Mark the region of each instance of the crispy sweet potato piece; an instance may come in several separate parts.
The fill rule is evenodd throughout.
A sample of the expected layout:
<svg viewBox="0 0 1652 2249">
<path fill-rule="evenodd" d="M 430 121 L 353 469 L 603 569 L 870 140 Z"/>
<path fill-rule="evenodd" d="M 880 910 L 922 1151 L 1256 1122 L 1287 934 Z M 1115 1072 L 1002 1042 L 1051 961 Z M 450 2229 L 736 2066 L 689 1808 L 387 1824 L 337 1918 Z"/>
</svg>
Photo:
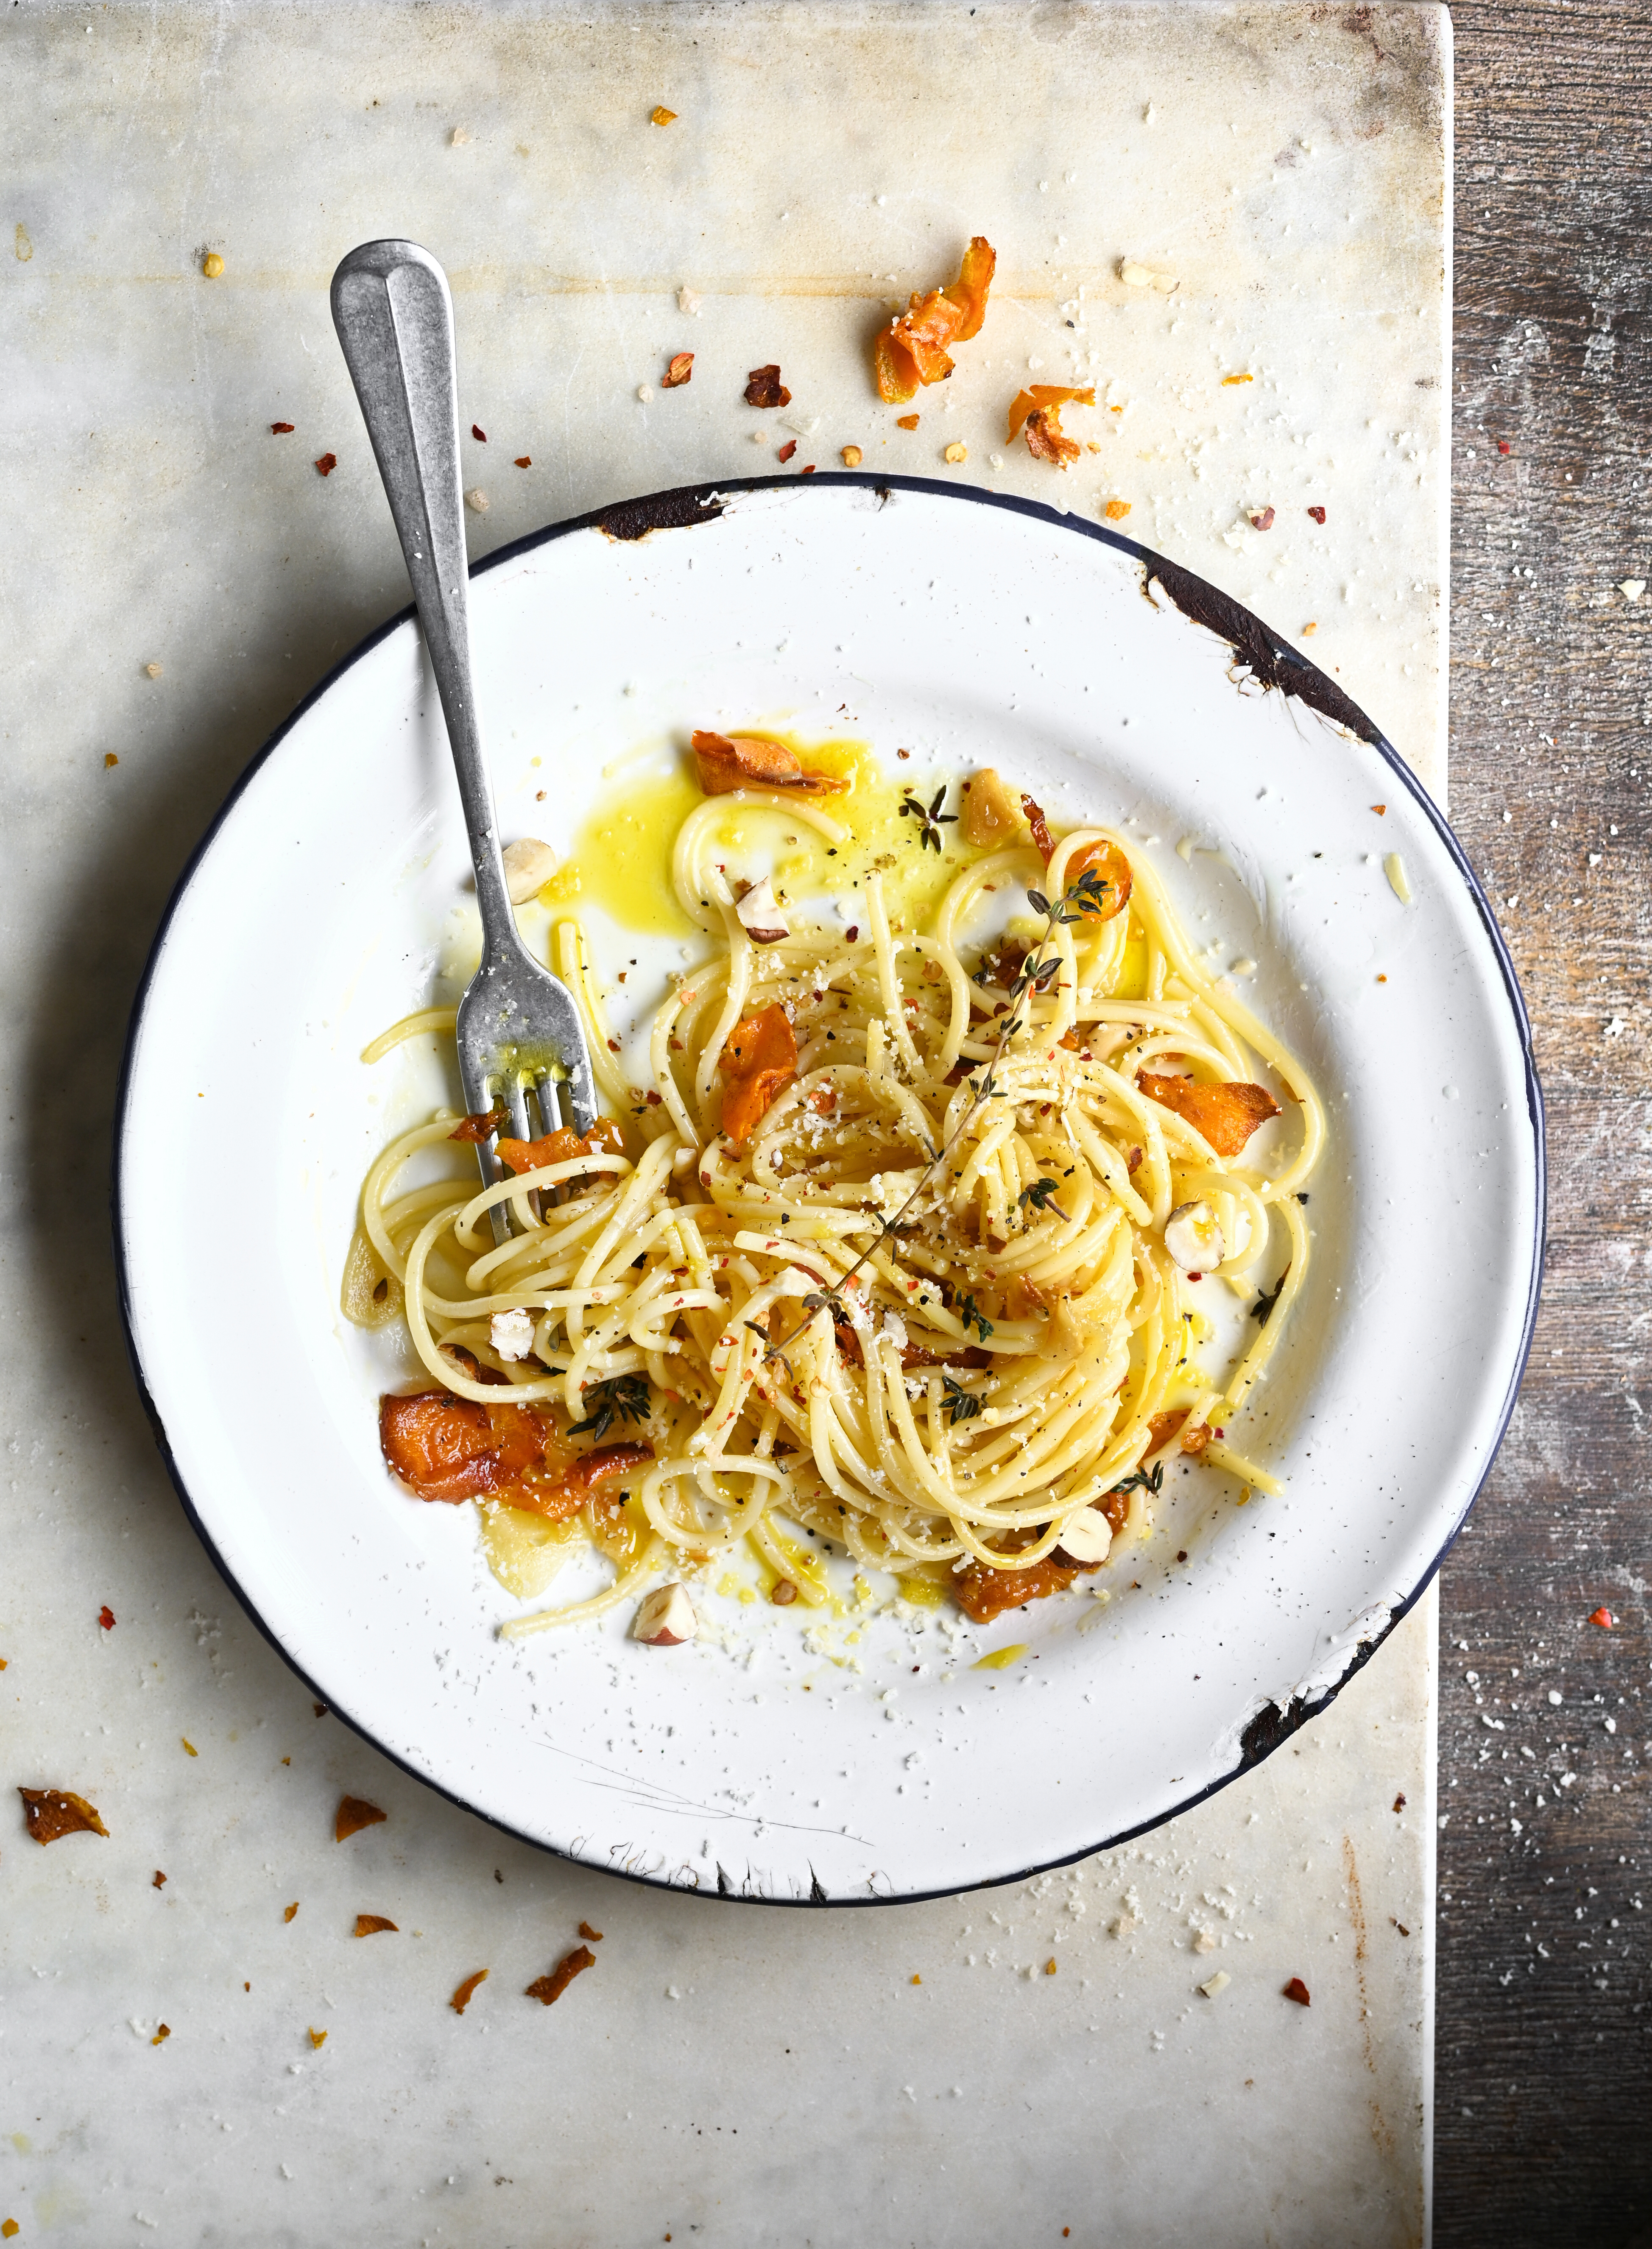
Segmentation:
<svg viewBox="0 0 1652 2249">
<path fill-rule="evenodd" d="M 335 1840 L 341 1841 L 366 1827 L 386 1821 L 389 1815 L 369 1801 L 348 1795 L 341 1799 L 335 1819 Z"/>
<path fill-rule="evenodd" d="M 912 356 L 898 336 L 894 323 L 879 331 L 874 345 L 874 370 L 878 395 L 885 402 L 905 403 L 916 395 L 920 379 Z"/>
<path fill-rule="evenodd" d="M 1008 410 L 1008 439 L 1012 442 L 1032 414 L 1073 402 L 1091 407 L 1094 403 L 1094 387 L 1082 389 L 1054 385 L 1036 384 L 1022 389 L 1012 402 Z M 1059 430 L 1058 416 L 1055 427 Z"/>
<path fill-rule="evenodd" d="M 1099 1563 L 1082 1565 L 1056 1559 L 1054 1554 L 1022 1571 L 997 1569 L 974 1560 L 952 1578 L 952 1590 L 960 1606 L 977 1623 L 989 1623 L 1006 1611 L 1066 1589 L 1081 1575 L 1100 1566 Z"/>
<path fill-rule="evenodd" d="M 50 1789 L 36 1790 L 19 1786 L 18 1792 L 22 1799 L 27 1832 L 42 1847 L 75 1832 L 91 1832 L 107 1838 L 108 1833 L 94 1806 L 77 1793 Z"/>
<path fill-rule="evenodd" d="M 1263 1124 L 1281 1113 L 1278 1105 L 1263 1086 L 1249 1082 L 1202 1083 L 1180 1076 L 1158 1075 L 1143 1070 L 1137 1080 L 1140 1091 L 1180 1116 L 1200 1132 L 1217 1155 L 1229 1159 L 1242 1153 L 1253 1132 Z"/>
<path fill-rule="evenodd" d="M 509 1112 L 502 1104 L 486 1111 L 467 1115 L 448 1137 L 453 1141 L 474 1144 L 484 1143 L 509 1121 Z"/>
<path fill-rule="evenodd" d="M 548 1165 L 568 1162 L 599 1152 L 623 1153 L 623 1133 L 614 1119 L 600 1119 L 582 1138 L 566 1127 L 528 1142 L 502 1135 L 497 1143 L 497 1152 L 502 1164 L 519 1175 Z"/>
<path fill-rule="evenodd" d="M 692 739 L 697 776 L 704 794 L 713 795 L 751 787 L 811 794 L 842 793 L 849 784 L 841 777 L 805 772 L 795 753 L 783 744 L 753 737 L 726 738 L 713 732 L 696 730 Z"/>
<path fill-rule="evenodd" d="M 548 1409 L 536 1405 L 485 1405 L 435 1388 L 410 1396 L 383 1395 L 380 1410 L 380 1441 L 387 1466 L 423 1500 L 457 1503 L 467 1498 L 513 1493 L 529 1471 L 562 1466 L 568 1458 Z"/>
<path fill-rule="evenodd" d="M 926 386 L 947 378 L 954 365 L 947 347 L 959 336 L 965 319 L 964 309 L 938 288 L 921 297 L 913 292 L 908 312 L 895 323 L 894 335 L 912 360 L 919 382 Z"/>
<path fill-rule="evenodd" d="M 1106 897 L 1101 912 L 1089 918 L 1111 919 L 1127 904 L 1132 888 L 1132 875 L 1128 858 L 1118 846 L 1105 841 L 1091 844 L 1069 862 L 1066 872 L 1067 887 L 1071 888 L 1087 873 L 1093 872 L 1106 888 Z"/>
<path fill-rule="evenodd" d="M 964 311 L 964 321 L 957 334 L 957 341 L 970 341 L 979 332 L 984 320 L 990 285 L 995 271 L 995 251 L 984 237 L 973 237 L 962 260 L 958 281 L 949 285 L 944 294 Z"/>
<path fill-rule="evenodd" d="M 358 1938 L 381 1932 L 399 1933 L 399 1925 L 386 1916 L 362 1913 L 357 1915 L 353 1935 Z"/>
<path fill-rule="evenodd" d="M 449 2005 L 457 2014 L 463 2015 L 480 1983 L 488 1977 L 490 1970 L 485 1967 L 467 1977 L 457 1988 L 450 1998 Z"/>
<path fill-rule="evenodd" d="M 554 2003 L 562 1994 L 575 1977 L 595 1964 L 595 1957 L 586 1944 L 582 1944 L 565 1956 L 554 1970 L 526 1987 L 525 1995 L 540 1999 L 547 2007 Z"/>
<path fill-rule="evenodd" d="M 1184 1407 L 1156 1414 L 1149 1422 L 1150 1435 L 1147 1457 L 1160 1450 L 1186 1425 L 1189 1409 Z M 1201 1455 L 1209 1444 L 1213 1433 L 1208 1423 L 1202 1422 L 1181 1434 L 1180 1451 L 1193 1456 Z"/>
<path fill-rule="evenodd" d="M 1059 466 L 1065 466 L 1081 457 L 1082 449 L 1077 442 L 1064 434 L 1060 424 L 1060 409 L 1054 404 L 1036 410 L 1028 416 L 1023 429 L 1028 450 L 1034 457 L 1048 460 Z"/>
<path fill-rule="evenodd" d="M 722 1129 L 735 1147 L 743 1146 L 772 1103 L 796 1075 L 797 1049 L 794 1028 L 778 1001 L 737 1024 L 725 1047 L 721 1061 L 724 1090 Z"/>
<path fill-rule="evenodd" d="M 946 286 L 910 295 L 908 310 L 879 333 L 874 348 L 874 368 L 880 397 L 887 402 L 906 402 L 919 387 L 946 380 L 953 368 L 949 346 L 974 337 L 983 322 L 996 254 L 985 237 L 973 237 L 961 262 L 959 279 Z"/>
<path fill-rule="evenodd" d="M 604 1486 L 614 1483 L 655 1457 L 649 1444 L 626 1441 L 595 1448 L 570 1462 L 556 1482 L 525 1483 L 508 1494 L 508 1503 L 520 1510 L 538 1513 L 550 1521 L 567 1521 Z"/>
</svg>

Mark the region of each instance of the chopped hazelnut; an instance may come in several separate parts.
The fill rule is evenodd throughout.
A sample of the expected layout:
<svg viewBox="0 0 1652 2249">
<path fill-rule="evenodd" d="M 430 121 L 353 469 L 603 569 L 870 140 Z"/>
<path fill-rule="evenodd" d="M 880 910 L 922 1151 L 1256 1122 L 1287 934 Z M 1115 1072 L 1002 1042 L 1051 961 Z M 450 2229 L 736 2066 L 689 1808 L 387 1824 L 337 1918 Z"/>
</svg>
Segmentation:
<svg viewBox="0 0 1652 2249">
<path fill-rule="evenodd" d="M 677 1647 L 695 1637 L 698 1620 L 683 1585 L 674 1583 L 657 1589 L 640 1603 L 633 1626 L 633 1637 L 646 1645 L 659 1647 Z"/>
<path fill-rule="evenodd" d="M 764 946 L 780 942 L 789 934 L 789 926 L 774 893 L 770 877 L 766 876 L 749 889 L 735 905 L 736 915 L 753 943 Z"/>
<path fill-rule="evenodd" d="M 1202 1272 L 1220 1264 L 1226 1253 L 1221 1226 L 1211 1207 L 1201 1200 L 1178 1205 L 1165 1223 L 1164 1238 L 1166 1251 L 1184 1272 Z"/>
</svg>

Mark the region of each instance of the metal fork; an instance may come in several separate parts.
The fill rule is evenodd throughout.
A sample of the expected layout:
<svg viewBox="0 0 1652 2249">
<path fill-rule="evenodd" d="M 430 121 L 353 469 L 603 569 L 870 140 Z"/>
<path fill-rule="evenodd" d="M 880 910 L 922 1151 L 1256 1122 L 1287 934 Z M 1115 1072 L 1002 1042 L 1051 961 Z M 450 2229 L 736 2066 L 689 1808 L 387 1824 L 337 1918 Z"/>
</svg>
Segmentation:
<svg viewBox="0 0 1652 2249">
<path fill-rule="evenodd" d="M 506 884 L 472 677 L 452 308 L 445 275 L 430 254 L 410 241 L 389 239 L 363 244 L 343 258 L 332 280 L 331 302 L 335 326 L 369 434 L 407 567 L 448 730 L 472 857 L 484 940 L 481 964 L 458 1010 L 458 1059 L 466 1108 L 473 1114 L 505 1106 L 516 1137 L 533 1139 L 529 1097 L 547 1134 L 565 1124 L 583 1136 L 596 1122 L 595 1090 L 586 1040 L 575 999 L 562 982 L 528 954 L 518 932 Z M 490 1187 L 506 1177 L 492 1135 L 477 1146 L 482 1177 Z M 513 1231 L 506 1203 L 491 1211 L 496 1243 Z"/>
</svg>

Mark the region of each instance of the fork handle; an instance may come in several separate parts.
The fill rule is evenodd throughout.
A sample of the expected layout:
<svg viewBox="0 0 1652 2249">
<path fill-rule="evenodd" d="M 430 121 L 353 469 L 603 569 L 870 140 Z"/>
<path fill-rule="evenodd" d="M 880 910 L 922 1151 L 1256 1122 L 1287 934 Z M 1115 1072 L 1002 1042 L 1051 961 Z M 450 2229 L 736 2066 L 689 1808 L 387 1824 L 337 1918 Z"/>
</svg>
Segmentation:
<svg viewBox="0 0 1652 2249">
<path fill-rule="evenodd" d="M 468 564 L 464 530 L 452 306 L 445 274 L 434 258 L 410 240 L 384 239 L 360 245 L 341 260 L 332 280 L 331 302 L 335 326 L 367 426 L 401 544 L 444 710 L 474 867 L 485 955 L 518 950 L 475 698 L 468 632 Z"/>
</svg>

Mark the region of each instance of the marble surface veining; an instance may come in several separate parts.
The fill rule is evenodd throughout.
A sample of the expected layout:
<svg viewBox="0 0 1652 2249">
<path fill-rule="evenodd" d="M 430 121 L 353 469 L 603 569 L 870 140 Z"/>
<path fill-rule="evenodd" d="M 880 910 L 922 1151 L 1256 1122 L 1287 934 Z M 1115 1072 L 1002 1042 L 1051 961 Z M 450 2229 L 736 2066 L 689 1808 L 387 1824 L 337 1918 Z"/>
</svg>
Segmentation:
<svg viewBox="0 0 1652 2249">
<path fill-rule="evenodd" d="M 394 231 L 424 241 L 453 278 L 461 372 L 473 555 L 549 519 L 664 485 L 837 457 L 1129 513 L 1125 528 L 1240 596 L 1333 672 L 1442 794 L 1449 28 L 1435 7 L 941 5 L 521 7 L 97 5 L 0 16 L 5 479 L 4 1030 L 0 1782 L 79 1791 L 109 1827 L 41 1848 L 0 1815 L 0 2211 L 28 2242 L 549 2243 L 1418 2243 L 1426 2231 L 1432 1881 L 1432 1594 L 1329 1710 L 1245 1780 L 1153 1835 L 1031 1884 L 913 1908 L 798 1915 L 658 1894 L 537 1857 L 400 1773 L 313 1705 L 215 1575 L 166 1482 L 124 1364 L 102 1188 L 121 1034 L 165 896 L 224 790 L 269 731 L 361 635 L 406 602 L 405 579 L 326 308 L 331 267 L 355 241 Z M 871 392 L 865 346 L 889 303 L 947 277 L 974 230 L 1001 252 L 989 322 L 908 433 Z M 1066 427 L 1095 446 L 1065 478 L 1003 440 L 1007 400 L 1026 381 L 1095 382 Z M 549 2012 L 521 1994 L 575 1942 L 581 1920 L 603 1931 L 595 1965 Z M 226 1302 L 257 1282 L 257 1183 L 224 1227 Z M 744 405 L 747 370 L 778 360 L 795 397 L 778 416 Z M 334 1844 L 341 1792 L 373 1798 L 389 1819 Z M 662 393 L 665 359 L 689 349 L 693 382 Z M 491 1971 L 461 2018 L 448 1997 L 479 1967 Z M 398 1928 L 357 1940 L 361 1912 Z"/>
</svg>

